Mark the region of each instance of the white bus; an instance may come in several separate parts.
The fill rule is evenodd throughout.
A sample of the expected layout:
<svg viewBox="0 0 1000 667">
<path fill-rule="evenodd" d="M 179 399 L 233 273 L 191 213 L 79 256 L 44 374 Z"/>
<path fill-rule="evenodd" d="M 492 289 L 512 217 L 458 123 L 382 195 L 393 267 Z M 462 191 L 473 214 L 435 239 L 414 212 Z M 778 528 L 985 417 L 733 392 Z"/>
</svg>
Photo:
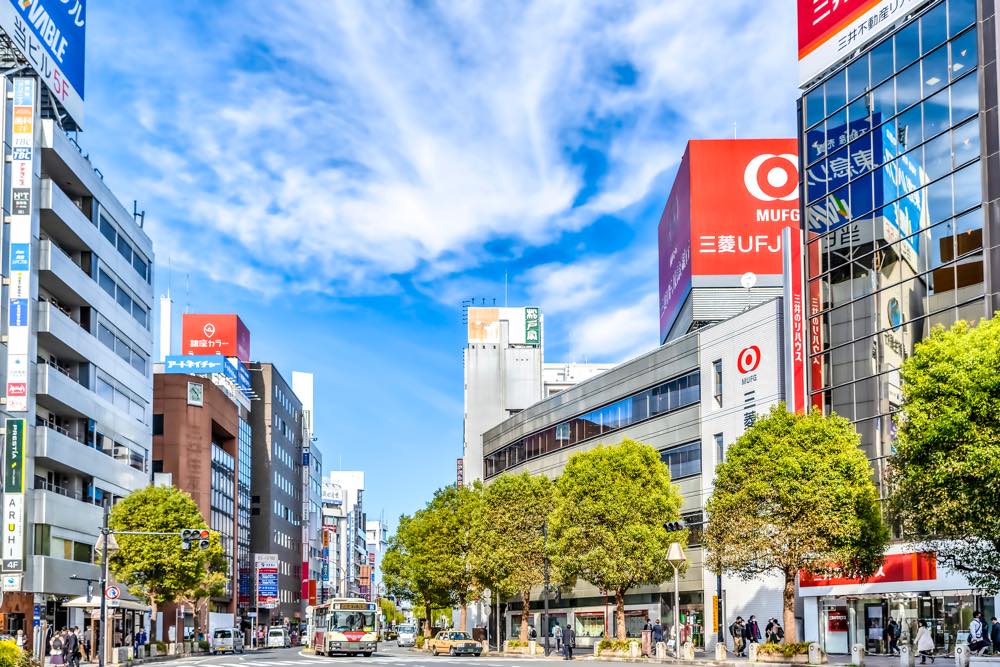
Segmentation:
<svg viewBox="0 0 1000 667">
<path fill-rule="evenodd" d="M 378 613 L 375 604 L 360 598 L 337 598 L 312 608 L 311 621 L 311 646 L 318 655 L 348 654 L 355 655 L 362 654 L 367 657 L 377 650 L 378 629 L 377 624 Z"/>
</svg>

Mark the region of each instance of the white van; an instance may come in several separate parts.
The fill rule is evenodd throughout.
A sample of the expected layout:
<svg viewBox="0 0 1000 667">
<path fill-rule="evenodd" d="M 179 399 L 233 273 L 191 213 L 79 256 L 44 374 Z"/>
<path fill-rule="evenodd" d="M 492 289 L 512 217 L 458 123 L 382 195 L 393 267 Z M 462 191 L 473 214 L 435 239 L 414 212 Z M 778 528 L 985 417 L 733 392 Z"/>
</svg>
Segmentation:
<svg viewBox="0 0 1000 667">
<path fill-rule="evenodd" d="M 416 626 L 412 624 L 402 624 L 397 627 L 397 645 L 400 647 L 415 646 L 416 630 Z"/>
<path fill-rule="evenodd" d="M 266 648 L 291 648 L 291 643 L 289 634 L 284 627 L 274 626 L 268 629 L 266 641 Z"/>
<path fill-rule="evenodd" d="M 239 628 L 231 627 L 233 628 L 219 628 L 214 631 L 210 640 L 210 651 L 212 654 L 228 652 L 237 653 L 244 653 L 243 635 Z"/>
</svg>

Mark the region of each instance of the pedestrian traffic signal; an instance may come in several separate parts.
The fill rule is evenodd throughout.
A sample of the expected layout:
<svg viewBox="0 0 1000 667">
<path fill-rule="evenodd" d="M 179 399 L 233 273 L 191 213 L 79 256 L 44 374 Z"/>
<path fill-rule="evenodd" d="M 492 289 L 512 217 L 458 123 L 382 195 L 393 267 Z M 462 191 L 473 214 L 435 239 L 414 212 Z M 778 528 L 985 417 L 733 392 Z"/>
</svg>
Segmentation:
<svg viewBox="0 0 1000 667">
<path fill-rule="evenodd" d="M 683 530 L 686 528 L 686 523 L 682 520 L 680 521 L 668 522 L 664 524 L 664 526 L 668 532 L 675 532 Z"/>
</svg>

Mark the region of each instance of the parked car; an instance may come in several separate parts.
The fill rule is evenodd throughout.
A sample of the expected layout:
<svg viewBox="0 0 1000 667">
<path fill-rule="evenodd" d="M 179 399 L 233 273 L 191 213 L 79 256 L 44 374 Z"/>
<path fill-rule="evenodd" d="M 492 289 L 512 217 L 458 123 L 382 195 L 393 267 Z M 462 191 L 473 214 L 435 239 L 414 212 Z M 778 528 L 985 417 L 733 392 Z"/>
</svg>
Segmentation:
<svg viewBox="0 0 1000 667">
<path fill-rule="evenodd" d="M 212 654 L 229 652 L 236 653 L 243 653 L 244 649 L 243 636 L 241 631 L 237 628 L 219 628 L 214 631 L 210 640 L 210 651 Z"/>
<path fill-rule="evenodd" d="M 435 656 L 442 653 L 446 653 L 453 656 L 462 655 L 471 655 L 480 656 L 482 652 L 482 646 L 478 642 L 474 641 L 469 633 L 456 631 L 441 631 L 428 642 L 430 653 Z"/>
<path fill-rule="evenodd" d="M 404 624 L 397 626 L 397 645 L 400 647 L 415 646 L 417 630 L 416 626 L 411 624 Z"/>
<path fill-rule="evenodd" d="M 291 640 L 288 631 L 283 627 L 274 626 L 274 627 L 269 628 L 266 639 L 266 648 L 291 648 Z"/>
</svg>

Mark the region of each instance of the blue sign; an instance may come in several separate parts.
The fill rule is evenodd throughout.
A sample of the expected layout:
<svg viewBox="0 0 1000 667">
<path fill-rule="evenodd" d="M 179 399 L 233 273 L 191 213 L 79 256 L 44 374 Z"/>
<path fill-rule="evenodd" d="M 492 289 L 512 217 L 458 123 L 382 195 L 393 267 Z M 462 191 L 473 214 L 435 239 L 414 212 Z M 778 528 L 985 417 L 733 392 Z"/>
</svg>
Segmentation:
<svg viewBox="0 0 1000 667">
<path fill-rule="evenodd" d="M 250 375 L 248 370 L 242 362 L 236 357 L 228 357 L 225 372 L 226 376 L 235 384 L 237 388 L 245 397 L 249 398 L 252 393 L 250 382 Z"/>
<path fill-rule="evenodd" d="M 190 374 L 205 375 L 226 372 L 226 359 L 220 355 L 168 355 L 164 363 L 164 372 L 170 374 Z"/>
<path fill-rule="evenodd" d="M 28 38 L 30 42 L 25 46 L 30 50 L 36 50 L 40 47 L 44 48 L 45 54 L 35 53 L 29 60 L 46 80 L 51 69 L 57 68 L 82 100 L 84 96 L 85 71 L 84 66 L 86 11 L 86 0 L 8 0 L 19 14 L 25 27 L 32 33 Z M 61 102 L 63 90 L 54 90 Z"/>
<path fill-rule="evenodd" d="M 26 271 L 30 270 L 30 243 L 10 243 L 10 271 Z"/>
<path fill-rule="evenodd" d="M 41 618 L 41 605 L 34 605 L 33 616 L 33 626 L 36 627 L 40 626 Z"/>
<path fill-rule="evenodd" d="M 30 147 L 14 147 L 12 150 L 12 161 L 31 161 L 33 157 L 33 149 Z"/>
<path fill-rule="evenodd" d="M 14 298 L 9 300 L 9 326 L 16 327 L 24 327 L 28 325 L 28 299 L 24 298 Z"/>
</svg>

